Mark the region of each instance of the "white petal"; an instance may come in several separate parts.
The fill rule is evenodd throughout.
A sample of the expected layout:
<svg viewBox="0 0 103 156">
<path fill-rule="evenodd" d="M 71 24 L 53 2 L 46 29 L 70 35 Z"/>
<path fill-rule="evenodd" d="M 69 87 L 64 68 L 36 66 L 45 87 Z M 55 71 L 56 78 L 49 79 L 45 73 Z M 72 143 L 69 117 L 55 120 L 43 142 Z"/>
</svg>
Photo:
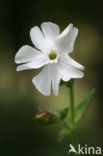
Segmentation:
<svg viewBox="0 0 103 156">
<path fill-rule="evenodd" d="M 19 71 L 30 69 L 36 69 L 41 67 L 45 65 L 46 64 L 48 64 L 48 60 L 43 57 L 45 56 L 41 55 L 40 56 L 40 57 L 34 59 L 34 61 L 24 64 L 18 66 L 16 70 Z"/>
<path fill-rule="evenodd" d="M 77 69 L 76 69 L 71 66 L 64 63 L 62 63 L 62 73 L 63 71 L 62 78 L 63 81 L 68 81 L 72 78 L 82 78 L 84 75 L 84 73 Z"/>
<path fill-rule="evenodd" d="M 75 68 L 82 70 L 84 70 L 84 66 L 80 64 L 73 59 L 66 53 L 62 56 L 65 63 L 70 65 Z"/>
<path fill-rule="evenodd" d="M 63 30 L 65 31 L 61 34 L 60 33 L 60 37 L 59 35 L 55 41 L 55 46 L 60 50 L 63 52 L 69 53 L 73 51 L 74 44 L 76 37 L 78 33 L 78 29 L 77 28 L 73 28 L 72 30 L 72 25 L 70 25 L 65 29 L 67 30 Z"/>
<path fill-rule="evenodd" d="M 60 37 L 61 39 L 67 35 L 68 34 L 69 35 L 73 27 L 73 24 L 69 24 L 66 28 L 67 29 L 63 29 L 65 30 L 58 36 L 58 40 Z"/>
<path fill-rule="evenodd" d="M 49 66 L 45 66 L 39 74 L 32 79 L 32 81 L 35 86 L 43 95 L 48 96 L 50 95 L 51 91 L 51 79 L 50 70 L 50 66 L 48 65 Z"/>
<path fill-rule="evenodd" d="M 42 51 L 45 51 L 48 45 L 47 41 L 44 36 L 39 27 L 37 26 L 36 26 L 32 28 L 30 32 L 30 36 L 33 43 L 36 47 Z"/>
<path fill-rule="evenodd" d="M 60 68 L 59 64 L 53 64 L 55 65 L 51 65 L 51 72 L 52 84 L 53 94 L 57 96 L 59 91 L 59 87 L 60 81 L 62 77 L 62 70 Z"/>
<path fill-rule="evenodd" d="M 55 24 L 51 22 L 45 22 L 41 24 L 41 27 L 46 39 L 52 41 L 58 36 L 60 31 L 58 25 Z"/>
<path fill-rule="evenodd" d="M 70 74 L 69 76 L 67 72 L 63 72 L 65 73 L 62 75 L 62 80 L 65 81 L 69 81 L 71 79 Z"/>
<path fill-rule="evenodd" d="M 66 43 L 66 41 L 73 27 L 73 26 L 71 23 L 59 36 L 55 39 L 54 43 L 56 47 L 57 48 L 61 51 L 63 51 Z"/>
<path fill-rule="evenodd" d="M 73 51 L 74 43 L 76 38 L 78 34 L 78 29 L 77 28 L 73 28 L 68 38 L 67 42 L 67 46 L 66 47 L 67 53 L 69 53 Z"/>
<path fill-rule="evenodd" d="M 18 63 L 22 63 L 29 62 L 35 60 L 38 56 L 39 58 L 41 54 L 42 53 L 33 48 L 27 45 L 25 45 L 19 49 L 15 57 L 15 62 Z"/>
</svg>

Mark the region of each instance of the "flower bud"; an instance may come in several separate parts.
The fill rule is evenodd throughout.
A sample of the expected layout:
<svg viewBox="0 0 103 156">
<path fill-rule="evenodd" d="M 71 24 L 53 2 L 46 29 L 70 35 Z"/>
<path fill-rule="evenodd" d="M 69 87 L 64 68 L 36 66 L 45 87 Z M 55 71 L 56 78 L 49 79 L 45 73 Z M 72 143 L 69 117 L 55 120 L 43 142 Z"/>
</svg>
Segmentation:
<svg viewBox="0 0 103 156">
<path fill-rule="evenodd" d="M 42 110 L 35 115 L 35 119 L 39 125 L 46 125 L 50 124 L 57 123 L 57 122 L 59 119 L 57 115 L 52 112 L 44 110 Z"/>
</svg>

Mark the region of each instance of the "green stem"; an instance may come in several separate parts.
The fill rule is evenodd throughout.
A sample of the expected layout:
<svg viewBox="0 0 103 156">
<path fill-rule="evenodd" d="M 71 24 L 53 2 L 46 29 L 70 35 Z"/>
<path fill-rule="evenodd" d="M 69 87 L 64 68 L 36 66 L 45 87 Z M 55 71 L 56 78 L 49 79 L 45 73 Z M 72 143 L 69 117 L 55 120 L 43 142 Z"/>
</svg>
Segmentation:
<svg viewBox="0 0 103 156">
<path fill-rule="evenodd" d="M 73 86 L 71 86 L 70 89 L 70 112 L 71 110 L 70 114 L 71 112 L 70 116 L 71 114 L 71 119 L 72 127 L 74 127 L 75 123 L 75 116 L 74 103 L 74 93 Z M 75 131 L 73 130 L 71 134 L 71 138 L 73 143 L 73 145 L 77 151 L 77 141 Z M 76 155 L 77 155 L 77 154 L 76 153 Z"/>
<path fill-rule="evenodd" d="M 70 109 L 71 113 L 71 117 L 72 125 L 73 127 L 75 123 L 75 118 L 74 105 L 74 98 L 73 89 L 73 85 L 70 89 L 70 107 L 71 111 Z"/>
<path fill-rule="evenodd" d="M 77 140 L 76 136 L 75 131 L 72 131 L 71 136 L 72 142 L 76 150 L 78 150 L 77 147 Z"/>
</svg>

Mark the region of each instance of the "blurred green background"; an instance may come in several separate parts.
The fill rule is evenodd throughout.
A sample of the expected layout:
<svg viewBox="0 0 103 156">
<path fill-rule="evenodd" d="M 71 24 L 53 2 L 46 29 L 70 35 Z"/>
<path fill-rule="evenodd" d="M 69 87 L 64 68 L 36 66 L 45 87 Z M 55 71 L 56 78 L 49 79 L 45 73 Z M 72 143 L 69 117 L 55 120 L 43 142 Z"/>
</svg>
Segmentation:
<svg viewBox="0 0 103 156">
<path fill-rule="evenodd" d="M 76 80 L 75 87 L 75 103 L 77 104 L 86 97 L 92 88 L 96 88 L 96 93 L 87 113 L 77 128 L 79 143 L 83 145 L 83 144 L 87 144 L 90 146 L 102 146 L 103 142 L 103 16 L 103 1 L 101 0 L 97 1 L 93 0 L 47 0 L 0 0 L 0 71 L 0 132 L 0 156 L 68 156 L 69 143 L 71 142 L 69 138 L 62 142 L 58 142 L 58 133 L 62 126 L 39 127 L 35 124 L 34 119 L 34 115 L 39 108 L 44 109 L 59 110 L 68 106 L 69 102 L 69 95 L 67 87 L 61 86 L 60 88 L 58 97 L 54 97 L 52 94 L 50 97 L 45 97 L 38 92 L 33 85 L 31 81 L 33 76 L 35 76 L 39 71 L 35 70 L 19 72 L 20 73 L 16 72 L 16 65 L 14 61 L 14 57 L 18 49 L 23 45 L 28 44 L 32 46 L 29 34 L 30 28 L 36 25 L 40 25 L 43 21 L 51 21 L 58 24 L 62 31 L 68 24 L 73 23 L 79 30 L 79 34 L 75 43 L 75 47 L 73 55 L 73 58 L 85 66 L 85 78 Z"/>
</svg>

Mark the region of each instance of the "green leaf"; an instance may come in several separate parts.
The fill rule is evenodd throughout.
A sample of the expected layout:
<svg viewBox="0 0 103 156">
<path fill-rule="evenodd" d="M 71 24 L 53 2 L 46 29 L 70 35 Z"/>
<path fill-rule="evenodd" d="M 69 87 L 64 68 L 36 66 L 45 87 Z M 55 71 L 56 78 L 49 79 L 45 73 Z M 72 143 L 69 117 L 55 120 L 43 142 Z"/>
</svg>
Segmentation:
<svg viewBox="0 0 103 156">
<path fill-rule="evenodd" d="M 68 128 L 64 128 L 66 129 L 61 130 L 59 134 L 59 141 L 61 141 L 65 139 L 65 138 L 69 136 L 72 131 L 72 130 Z"/>
<path fill-rule="evenodd" d="M 62 120 L 67 117 L 69 110 L 69 108 L 64 108 L 64 109 L 59 111 L 59 116 L 61 120 Z"/>
<path fill-rule="evenodd" d="M 87 111 L 88 109 L 88 107 L 92 99 L 95 92 L 95 88 L 94 90 L 92 90 L 85 100 L 82 100 L 84 101 L 80 103 L 75 109 L 75 120 L 76 124 L 81 120 Z"/>
</svg>

